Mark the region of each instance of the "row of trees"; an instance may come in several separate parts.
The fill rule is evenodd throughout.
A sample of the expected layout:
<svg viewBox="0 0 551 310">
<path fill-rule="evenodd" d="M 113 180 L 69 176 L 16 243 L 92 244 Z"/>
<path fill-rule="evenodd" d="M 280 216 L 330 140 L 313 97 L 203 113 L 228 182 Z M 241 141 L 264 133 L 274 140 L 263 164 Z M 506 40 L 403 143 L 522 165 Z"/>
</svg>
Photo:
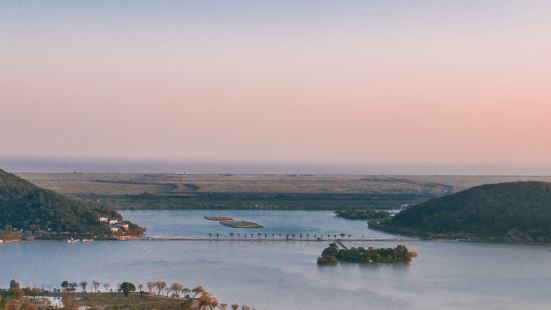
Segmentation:
<svg viewBox="0 0 551 310">
<path fill-rule="evenodd" d="M 176 282 L 169 285 L 164 281 L 152 281 L 146 283 L 149 294 L 164 295 L 167 297 L 180 297 L 180 294 L 187 296 L 193 295 L 192 298 L 197 298 L 207 293 L 201 285 L 191 289 L 186 287 L 182 284 Z M 138 287 L 141 293 L 144 287 L 141 283 Z"/>
<path fill-rule="evenodd" d="M 214 296 L 209 293 L 201 286 L 190 289 L 181 284 L 176 282 L 169 285 L 164 281 L 155 281 L 147 282 L 145 286 L 149 292 L 143 292 L 144 284 L 136 284 L 126 281 L 117 285 L 116 291 L 123 294 L 127 297 L 139 290 L 140 295 L 152 295 L 159 298 L 168 298 L 165 300 L 170 300 L 173 298 L 180 298 L 183 294 L 183 309 L 190 309 L 211 310 L 215 309 L 226 310 L 257 310 L 246 305 L 220 303 Z M 36 288 L 22 288 L 16 280 L 12 280 L 9 285 L 9 290 L 4 290 L 0 289 L 0 295 L 2 298 L 0 304 L 0 309 L 4 309 L 7 299 L 4 297 L 11 297 L 15 302 L 19 298 L 27 296 L 41 296 L 50 292 Z M 98 281 L 92 281 L 90 286 L 87 281 L 76 282 L 62 281 L 61 286 L 63 291 L 64 303 L 76 300 L 70 296 L 80 288 L 83 293 L 87 293 L 89 288 L 93 292 L 100 293 L 100 287 L 103 285 Z M 106 292 L 113 292 L 110 283 L 104 283 L 103 286 Z M 27 300 L 24 304 L 28 306 L 28 309 L 37 309 L 35 304 Z M 61 294 L 61 290 L 54 291 Z"/>
<path fill-rule="evenodd" d="M 89 287 L 91 291 L 92 292 L 99 292 L 101 283 L 98 281 L 92 281 L 91 286 L 89 285 L 88 281 L 74 282 L 64 281 L 61 283 L 61 287 L 63 291 L 75 291 L 79 288 L 84 292 L 86 292 Z M 111 287 L 111 283 L 105 283 L 104 282 L 103 287 L 106 293 L 107 292 L 109 291 Z"/>
<path fill-rule="evenodd" d="M 148 294 L 160 298 L 166 298 L 167 301 L 173 298 L 178 298 L 180 293 L 187 293 L 180 307 L 182 309 L 188 309 L 211 310 L 217 309 L 224 310 L 257 310 L 246 305 L 219 303 L 217 299 L 206 291 L 203 287 L 199 286 L 190 290 L 180 283 L 174 283 L 169 286 L 163 281 L 155 281 L 146 283 L 151 293 Z M 33 288 L 22 288 L 16 280 L 10 281 L 9 290 L 0 289 L 0 309 L 16 309 L 33 310 L 42 309 L 39 301 L 34 301 L 26 296 L 39 296 L 51 294 L 50 292 L 43 289 Z M 64 291 L 62 294 L 60 289 L 54 290 L 63 296 L 63 302 L 66 309 L 79 309 L 79 298 L 71 297 L 79 286 L 82 290 L 84 294 L 89 286 L 87 281 L 73 282 L 63 281 L 61 285 Z M 136 285 L 130 282 L 122 282 L 118 287 L 117 291 L 124 294 L 127 297 L 139 288 L 142 296 L 145 292 L 142 291 L 143 285 L 141 284 Z M 92 286 L 98 294 L 101 283 L 98 281 L 92 281 Z M 103 283 L 105 291 L 112 291 L 110 283 Z M 169 298 L 167 292 L 174 293 Z"/>
<path fill-rule="evenodd" d="M 189 294 L 193 294 L 193 299 L 208 292 L 201 286 L 198 286 L 190 289 L 179 283 L 173 283 L 169 285 L 164 281 L 153 281 L 145 283 L 147 285 L 139 284 L 136 287 L 133 283 L 125 282 L 117 285 L 117 291 L 121 292 L 126 289 L 133 292 L 137 290 L 142 293 L 145 287 L 150 294 L 169 297 L 180 297 L 180 294 L 188 295 Z M 91 292 L 101 292 L 100 287 L 103 287 L 104 292 L 113 292 L 112 285 L 109 283 L 101 283 L 97 280 L 92 281 L 90 286 L 88 281 L 75 282 L 63 281 L 61 285 L 62 290 L 68 292 L 76 292 L 79 288 L 83 292 L 87 292 L 89 288 Z"/>
<path fill-rule="evenodd" d="M 309 240 L 313 236 L 313 240 L 322 239 L 327 235 L 327 239 L 339 239 L 337 238 L 344 239 L 346 238 L 351 239 L 353 234 L 347 234 L 343 233 L 337 234 L 311 234 L 282 234 L 280 233 L 276 234 L 274 233 L 270 234 L 266 233 L 248 234 L 235 233 L 231 232 L 228 236 L 232 239 L 236 238 L 239 239 L 243 238 L 244 239 L 256 239 L 258 240 L 271 238 L 272 239 L 300 240 Z M 222 236 L 218 233 L 209 233 L 209 239 L 215 238 L 218 239 Z M 362 240 L 366 236 L 362 235 Z"/>
<path fill-rule="evenodd" d="M 201 309 L 209 307 L 212 309 L 218 307 L 222 310 L 229 309 L 230 306 L 232 310 L 256 310 L 256 308 L 252 308 L 246 305 L 219 303 L 217 299 L 209 293 L 201 286 L 197 286 L 191 289 L 180 283 L 176 282 L 169 285 L 167 282 L 159 280 L 146 282 L 145 286 L 141 284 L 136 285 L 130 282 L 124 282 L 118 285 L 117 291 L 122 293 L 128 297 L 130 293 L 136 292 L 138 289 L 141 294 L 146 293 L 143 289 L 147 289 L 147 294 L 165 297 L 178 298 L 183 297 L 187 299 L 194 299 L 198 301 Z M 64 291 L 75 291 L 79 286 L 83 293 L 87 291 L 88 285 L 88 281 L 74 282 L 62 281 L 61 286 Z M 92 281 L 93 292 L 100 292 L 99 288 L 101 284 L 99 281 Z M 110 283 L 103 283 L 104 291 L 107 292 L 113 292 L 113 290 Z"/>
</svg>

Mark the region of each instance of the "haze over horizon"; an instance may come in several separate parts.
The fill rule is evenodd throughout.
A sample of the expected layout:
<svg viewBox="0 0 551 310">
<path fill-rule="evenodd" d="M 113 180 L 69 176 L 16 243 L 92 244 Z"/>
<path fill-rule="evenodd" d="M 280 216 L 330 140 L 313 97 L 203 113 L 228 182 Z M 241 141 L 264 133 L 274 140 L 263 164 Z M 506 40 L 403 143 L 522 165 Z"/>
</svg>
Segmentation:
<svg viewBox="0 0 551 310">
<path fill-rule="evenodd" d="M 473 176 L 477 175 L 512 176 L 551 176 L 551 166 L 480 165 L 451 165 L 417 164 L 405 165 L 384 163 L 374 164 L 341 164 L 317 162 L 302 163 L 292 162 L 269 162 L 221 161 L 196 161 L 147 159 L 72 157 L 0 156 L 0 169 L 15 173 L 128 173 L 195 174 L 323 174 L 346 175 L 458 175 Z"/>
<path fill-rule="evenodd" d="M 547 33 L 551 26 L 551 2 L 545 1 L 319 1 L 152 1 L 0 1 L 0 145 L 0 157 L 74 158 L 124 158 L 132 160 L 196 161 L 242 163 L 285 163 L 363 167 L 380 165 L 450 167 L 517 167 L 550 173 L 551 161 L 551 39 Z"/>
</svg>

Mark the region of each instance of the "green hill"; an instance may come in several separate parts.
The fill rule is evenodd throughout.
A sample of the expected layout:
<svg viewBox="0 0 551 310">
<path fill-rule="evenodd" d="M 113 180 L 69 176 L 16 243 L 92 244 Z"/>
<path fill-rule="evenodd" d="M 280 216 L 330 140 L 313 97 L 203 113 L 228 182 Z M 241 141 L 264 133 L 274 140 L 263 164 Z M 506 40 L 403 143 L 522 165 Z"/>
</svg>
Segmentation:
<svg viewBox="0 0 551 310">
<path fill-rule="evenodd" d="M 14 229 L 39 237 L 50 238 L 77 237 L 86 237 L 111 238 L 112 234 L 108 225 L 99 222 L 99 217 L 104 216 L 116 219 L 122 219 L 121 215 L 114 211 L 110 211 L 103 205 L 82 201 L 40 188 L 27 181 L 0 169 L 0 230 L 9 225 Z"/>
<path fill-rule="evenodd" d="M 370 227 L 393 232 L 416 235 L 425 237 L 448 238 L 466 238 L 504 242 L 551 242 L 551 183 L 541 182 L 513 182 L 507 183 L 482 185 L 447 196 L 430 200 L 407 209 L 388 221 L 370 222 Z"/>
</svg>

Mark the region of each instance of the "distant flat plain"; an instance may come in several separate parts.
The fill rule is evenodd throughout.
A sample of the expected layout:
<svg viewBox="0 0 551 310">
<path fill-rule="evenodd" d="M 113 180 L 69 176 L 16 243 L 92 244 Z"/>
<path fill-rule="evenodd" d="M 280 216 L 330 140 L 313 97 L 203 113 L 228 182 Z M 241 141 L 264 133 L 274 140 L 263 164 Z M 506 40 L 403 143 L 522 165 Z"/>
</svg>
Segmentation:
<svg viewBox="0 0 551 310">
<path fill-rule="evenodd" d="M 122 209 L 203 209 L 207 208 L 228 209 L 326 209 L 349 208 L 393 208 L 405 203 L 411 204 L 483 184 L 531 180 L 551 182 L 551 176 L 496 176 L 410 175 L 323 175 L 301 174 L 149 174 L 127 173 L 19 173 L 18 175 L 44 188 L 86 199 L 101 200 L 112 203 Z"/>
</svg>

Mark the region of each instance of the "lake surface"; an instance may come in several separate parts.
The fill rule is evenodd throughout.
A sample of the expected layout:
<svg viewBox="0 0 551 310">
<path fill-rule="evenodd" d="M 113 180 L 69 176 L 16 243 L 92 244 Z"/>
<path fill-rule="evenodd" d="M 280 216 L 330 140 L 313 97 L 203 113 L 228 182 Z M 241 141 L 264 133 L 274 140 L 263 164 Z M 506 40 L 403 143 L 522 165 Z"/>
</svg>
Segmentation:
<svg viewBox="0 0 551 310">
<path fill-rule="evenodd" d="M 220 237 L 229 238 L 229 233 L 255 235 L 259 233 L 271 235 L 302 234 L 305 239 L 307 233 L 312 236 L 321 234 L 325 236 L 343 233 L 351 234 L 353 238 L 381 238 L 390 237 L 394 235 L 368 229 L 366 221 L 351 221 L 337 216 L 331 211 L 309 211 L 253 210 L 177 210 L 155 211 L 149 210 L 145 211 L 122 211 L 124 218 L 148 228 L 145 235 L 159 237 L 179 237 L 184 236 L 209 238 L 209 233 L 215 234 L 219 233 Z M 247 228 L 238 229 L 225 226 L 217 222 L 204 219 L 205 216 L 227 216 L 235 219 L 251 221 L 264 226 L 264 228 L 253 229 Z"/>
<path fill-rule="evenodd" d="M 203 285 L 224 303 L 244 303 L 264 309 L 433 309 L 548 309 L 551 304 L 551 248 L 456 242 L 410 242 L 405 245 L 421 254 L 409 264 L 363 266 L 352 264 L 320 267 L 316 266 L 316 259 L 328 242 L 188 241 L 108 241 L 72 244 L 55 241 L 38 241 L 0 245 L 0 284 L 5 287 L 13 277 L 24 285 L 56 287 L 63 281 L 97 280 L 115 285 L 126 280 L 138 283 L 160 279 L 169 282 L 178 281 L 190 286 Z M 269 230 L 323 232 L 341 230 L 346 233 L 382 236 L 379 232 L 370 231 L 362 221 L 346 221 L 332 216 L 330 212 L 274 211 L 227 211 L 219 213 L 260 222 Z M 203 236 L 218 227 L 220 232 L 230 229 L 215 222 L 201 221 L 202 215 L 219 215 L 211 211 L 138 211 L 125 212 L 125 216 L 147 227 L 149 235 L 164 236 L 177 236 L 193 234 Z M 375 242 L 347 242 L 357 246 L 395 246 L 395 243 Z M 210 227 L 203 229 L 201 222 Z"/>
</svg>

